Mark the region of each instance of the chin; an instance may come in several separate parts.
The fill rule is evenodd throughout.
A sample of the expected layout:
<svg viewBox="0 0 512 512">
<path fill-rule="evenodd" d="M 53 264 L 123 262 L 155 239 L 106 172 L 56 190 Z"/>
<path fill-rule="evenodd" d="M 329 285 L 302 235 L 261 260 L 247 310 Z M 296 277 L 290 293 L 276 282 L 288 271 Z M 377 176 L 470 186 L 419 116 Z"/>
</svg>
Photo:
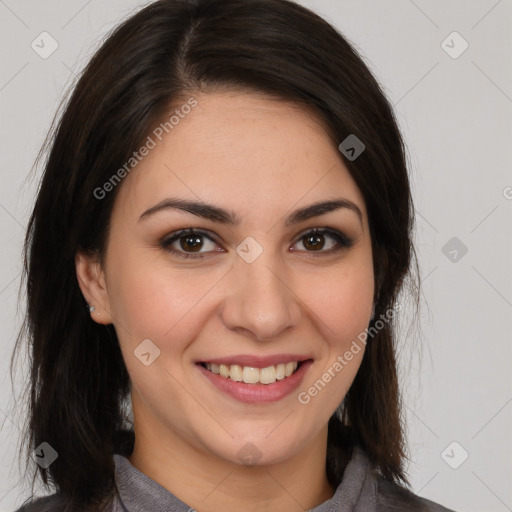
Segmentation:
<svg viewBox="0 0 512 512">
<path fill-rule="evenodd" d="M 220 446 L 210 447 L 211 452 L 232 463 L 247 466 L 263 466 L 276 464 L 285 461 L 300 451 L 301 447 L 307 443 L 306 439 L 294 439 L 287 428 L 282 435 L 263 433 L 256 433 L 253 435 L 246 435 L 237 439 L 231 439 Z"/>
</svg>

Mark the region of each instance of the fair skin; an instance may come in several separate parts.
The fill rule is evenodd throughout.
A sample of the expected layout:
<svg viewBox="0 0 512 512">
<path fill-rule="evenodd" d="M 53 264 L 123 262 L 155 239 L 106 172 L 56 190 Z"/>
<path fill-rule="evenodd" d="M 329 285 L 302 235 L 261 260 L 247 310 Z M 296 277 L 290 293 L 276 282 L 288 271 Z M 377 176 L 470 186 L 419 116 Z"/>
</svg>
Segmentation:
<svg viewBox="0 0 512 512">
<path fill-rule="evenodd" d="M 192 94 L 199 103 L 122 181 L 114 206 L 105 256 L 101 264 L 95 258 L 79 253 L 76 259 L 77 274 L 85 299 L 97 309 L 90 315 L 95 322 L 114 325 L 131 380 L 136 442 L 129 462 L 199 512 L 247 510 L 296 511 L 313 508 L 334 495 L 325 473 L 327 422 L 344 397 L 357 372 L 364 351 L 360 352 L 306 404 L 299 402 L 298 394 L 308 390 L 333 364 L 368 325 L 374 292 L 371 241 L 364 200 L 337 150 L 312 114 L 294 105 L 241 90 Z M 241 355 L 268 357 L 278 354 L 309 360 L 299 385 L 286 395 L 272 401 L 246 403 L 213 385 L 201 363 Z M 236 213 L 240 223 L 231 225 L 174 208 L 163 208 L 140 217 L 144 212 L 170 197 L 207 203 Z M 316 203 L 339 199 L 350 205 L 286 225 L 286 218 L 293 212 Z M 161 351 L 159 357 L 146 367 L 133 352 L 147 338 Z M 264 250 L 252 263 L 245 260 L 235 249 L 249 236 Z M 330 234 L 308 234 L 315 228 L 327 228 L 354 240 L 348 248 L 343 246 Z M 181 229 L 199 229 L 203 235 L 185 235 L 162 248 L 161 241 Z M 246 466 L 239 452 L 253 455 L 253 462 Z M 201 256 L 205 258 L 181 257 L 171 251 Z"/>
</svg>

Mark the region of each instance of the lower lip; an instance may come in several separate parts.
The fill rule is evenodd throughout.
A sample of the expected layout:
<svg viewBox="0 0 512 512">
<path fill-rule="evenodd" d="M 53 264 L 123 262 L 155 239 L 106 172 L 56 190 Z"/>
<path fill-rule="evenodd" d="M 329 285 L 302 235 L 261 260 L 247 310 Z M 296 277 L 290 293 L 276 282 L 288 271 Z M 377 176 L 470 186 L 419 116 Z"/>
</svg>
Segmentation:
<svg viewBox="0 0 512 512">
<path fill-rule="evenodd" d="M 313 361 L 308 360 L 301 363 L 300 367 L 290 376 L 271 384 L 247 384 L 243 382 L 238 382 L 231 379 L 213 373 L 205 368 L 200 364 L 196 365 L 206 378 L 212 383 L 221 391 L 242 402 L 249 403 L 263 403 L 279 401 L 291 393 L 298 388 Z"/>
</svg>

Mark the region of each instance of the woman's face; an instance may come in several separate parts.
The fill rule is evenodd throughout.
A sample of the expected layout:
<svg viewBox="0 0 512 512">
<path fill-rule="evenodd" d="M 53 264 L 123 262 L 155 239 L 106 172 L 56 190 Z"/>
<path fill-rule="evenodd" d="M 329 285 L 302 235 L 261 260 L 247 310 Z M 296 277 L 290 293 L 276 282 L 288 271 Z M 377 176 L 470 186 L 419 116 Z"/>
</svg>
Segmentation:
<svg viewBox="0 0 512 512">
<path fill-rule="evenodd" d="M 153 133 L 155 145 L 120 184 L 112 215 L 109 237 L 98 288 L 89 287 L 88 300 L 97 307 L 93 317 L 100 322 L 114 324 L 131 381 L 136 428 L 154 433 L 154 442 L 165 448 L 167 439 L 186 444 L 195 450 L 237 463 L 250 461 L 262 464 L 283 461 L 325 435 L 328 420 L 343 399 L 359 368 L 363 349 L 342 365 L 336 365 L 368 325 L 374 290 L 371 244 L 366 208 L 361 193 L 318 121 L 309 112 L 285 103 L 242 92 L 217 92 L 195 95 L 198 104 L 159 140 Z M 337 206 L 310 208 L 314 205 L 335 201 Z"/>
</svg>

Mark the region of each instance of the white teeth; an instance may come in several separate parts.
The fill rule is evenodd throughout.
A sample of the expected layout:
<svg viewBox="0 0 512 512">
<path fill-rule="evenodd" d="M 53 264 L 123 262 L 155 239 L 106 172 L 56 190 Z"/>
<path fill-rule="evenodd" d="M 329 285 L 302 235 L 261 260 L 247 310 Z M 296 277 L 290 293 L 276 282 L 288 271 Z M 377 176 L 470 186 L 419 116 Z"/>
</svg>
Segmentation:
<svg viewBox="0 0 512 512">
<path fill-rule="evenodd" d="M 249 384 L 271 384 L 290 376 L 298 367 L 298 361 L 293 362 L 283 363 L 260 369 L 254 367 L 235 365 L 228 365 L 213 363 L 205 363 L 206 369 L 217 375 L 239 382 L 243 382 Z"/>
<path fill-rule="evenodd" d="M 250 384 L 253 384 L 259 382 L 260 378 L 260 372 L 258 368 L 248 367 L 243 367 L 242 378 L 243 382 Z"/>
<path fill-rule="evenodd" d="M 262 384 L 269 384 L 273 383 L 277 380 L 276 375 L 276 368 L 275 366 L 271 366 L 262 369 L 258 372 L 260 373 L 259 379 Z"/>
<path fill-rule="evenodd" d="M 230 378 L 235 381 L 242 381 L 242 367 L 239 365 L 231 365 L 229 375 Z"/>
</svg>

